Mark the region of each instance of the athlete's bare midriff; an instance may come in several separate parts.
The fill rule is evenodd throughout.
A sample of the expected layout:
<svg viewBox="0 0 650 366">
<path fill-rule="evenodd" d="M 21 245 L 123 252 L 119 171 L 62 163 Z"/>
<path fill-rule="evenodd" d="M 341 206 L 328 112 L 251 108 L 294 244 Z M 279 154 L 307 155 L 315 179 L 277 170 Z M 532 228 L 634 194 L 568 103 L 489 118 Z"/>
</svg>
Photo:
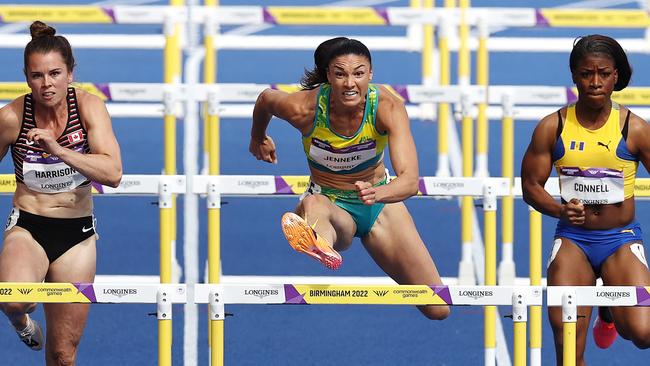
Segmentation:
<svg viewBox="0 0 650 366">
<path fill-rule="evenodd" d="M 356 190 L 354 183 L 357 181 L 364 181 L 372 183 L 373 185 L 382 181 L 386 176 L 384 163 L 380 161 L 377 165 L 356 173 L 346 174 L 334 173 L 326 172 L 310 167 L 311 177 L 313 182 L 319 185 L 344 190 Z"/>
<path fill-rule="evenodd" d="M 13 206 L 23 210 L 41 216 L 57 218 L 70 218 L 83 217 L 91 215 L 93 211 L 92 195 L 90 185 L 83 187 L 77 188 L 69 192 L 55 193 L 43 193 L 35 192 L 29 189 L 22 183 L 17 183 L 17 185 L 13 200 Z"/>
</svg>

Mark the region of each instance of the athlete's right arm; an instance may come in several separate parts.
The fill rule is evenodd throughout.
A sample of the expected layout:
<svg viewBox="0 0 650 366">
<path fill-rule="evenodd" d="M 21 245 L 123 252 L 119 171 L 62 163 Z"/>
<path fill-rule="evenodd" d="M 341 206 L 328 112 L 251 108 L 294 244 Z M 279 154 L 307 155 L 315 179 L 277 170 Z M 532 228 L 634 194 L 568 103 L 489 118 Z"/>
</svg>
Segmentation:
<svg viewBox="0 0 650 366">
<path fill-rule="evenodd" d="M 564 205 L 555 200 L 544 188 L 552 169 L 552 152 L 554 148 L 558 123 L 557 114 L 552 114 L 542 119 L 535 129 L 529 145 L 522 161 L 521 172 L 523 197 L 524 201 L 541 213 L 558 218 L 562 218 L 574 224 L 584 224 L 584 207 L 579 201 L 574 200 Z"/>
<path fill-rule="evenodd" d="M 20 108 L 22 105 L 22 98 L 18 98 L 0 109 L 0 160 L 5 156 L 8 150 L 9 146 L 15 142 L 18 136 L 20 129 L 20 125 L 21 125 L 19 117 L 21 115 Z"/>
<path fill-rule="evenodd" d="M 307 131 L 313 118 L 315 99 L 315 93 L 311 90 L 288 93 L 279 90 L 269 89 L 265 89 L 258 97 L 255 104 L 252 117 L 251 138 L 249 146 L 249 150 L 258 160 L 262 160 L 267 162 L 276 163 L 277 159 L 275 152 L 275 145 L 272 139 L 266 133 L 267 127 L 273 115 L 288 122 L 294 127 L 303 133 Z"/>
</svg>

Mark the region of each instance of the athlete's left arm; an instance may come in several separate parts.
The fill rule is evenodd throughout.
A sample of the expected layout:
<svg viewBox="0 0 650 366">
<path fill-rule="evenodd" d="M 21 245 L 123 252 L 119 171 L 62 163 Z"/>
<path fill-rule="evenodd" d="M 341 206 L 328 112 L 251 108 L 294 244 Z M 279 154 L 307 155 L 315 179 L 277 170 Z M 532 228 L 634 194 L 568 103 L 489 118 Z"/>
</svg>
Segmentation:
<svg viewBox="0 0 650 366">
<path fill-rule="evenodd" d="M 103 101 L 96 96 L 83 91 L 77 90 L 80 117 L 83 122 L 87 132 L 87 137 L 90 149 L 90 154 L 83 154 L 67 149 L 60 149 L 58 156 L 69 165 L 77 170 L 90 180 L 113 187 L 118 187 L 122 177 L 122 166 L 120 148 L 113 131 L 110 117 Z"/>
<path fill-rule="evenodd" d="M 646 171 L 650 172 L 650 124 L 640 117 L 634 114 L 631 114 L 628 129 L 628 133 L 627 144 L 628 148 L 632 154 L 636 154 L 641 162 L 645 166 Z"/>
<path fill-rule="evenodd" d="M 403 102 L 384 87 L 380 87 L 380 99 L 378 107 L 376 124 L 379 131 L 387 133 L 390 158 L 396 177 L 389 184 L 375 188 L 375 201 L 384 203 L 399 202 L 417 194 L 418 190 L 419 169 L 415 144 L 411 132 L 409 119 Z"/>
</svg>

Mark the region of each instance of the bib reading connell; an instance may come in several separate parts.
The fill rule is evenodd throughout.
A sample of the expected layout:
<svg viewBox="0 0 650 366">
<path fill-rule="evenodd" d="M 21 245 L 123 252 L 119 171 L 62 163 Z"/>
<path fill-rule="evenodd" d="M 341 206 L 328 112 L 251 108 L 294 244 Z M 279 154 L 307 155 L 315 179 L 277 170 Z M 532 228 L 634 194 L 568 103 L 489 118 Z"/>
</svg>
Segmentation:
<svg viewBox="0 0 650 366">
<path fill-rule="evenodd" d="M 23 118 L 19 136 L 16 141 L 12 144 L 11 149 L 14 164 L 16 181 L 24 184 L 31 190 L 44 193 L 55 193 L 71 191 L 79 187 L 89 185 L 90 181 L 80 173 L 55 156 L 47 153 L 32 141 L 27 140 L 27 132 L 36 126 L 33 96 L 29 93 L 24 99 Z M 57 141 L 61 146 L 84 154 L 90 152 L 86 131 L 81 122 L 78 111 L 76 94 L 74 88 L 68 88 L 67 96 L 68 114 L 68 119 L 65 129 Z"/>
<path fill-rule="evenodd" d="M 623 129 L 620 128 L 620 106 L 612 101 L 612 108 L 608 119 L 604 125 L 596 130 L 589 130 L 580 125 L 576 117 L 575 104 L 567 107 L 566 121 L 562 127 L 561 115 L 559 122 L 562 130 L 556 143 L 553 159 L 559 177 L 561 197 L 566 201 L 576 198 L 585 204 L 611 204 L 618 203 L 634 195 L 634 184 L 638 162 L 638 158 L 630 153 L 625 142 L 629 120 L 628 112 Z"/>
<path fill-rule="evenodd" d="M 370 84 L 368 88 L 363 119 L 357 131 L 351 136 L 346 136 L 336 133 L 330 127 L 329 112 L 331 85 L 323 84 L 319 90 L 313 128 L 310 132 L 302 136 L 303 148 L 311 167 L 323 171 L 344 174 L 362 171 L 377 164 L 383 157 L 383 153 L 388 141 L 388 134 L 377 131 L 376 124 L 376 117 L 379 94 L 377 86 Z"/>
</svg>

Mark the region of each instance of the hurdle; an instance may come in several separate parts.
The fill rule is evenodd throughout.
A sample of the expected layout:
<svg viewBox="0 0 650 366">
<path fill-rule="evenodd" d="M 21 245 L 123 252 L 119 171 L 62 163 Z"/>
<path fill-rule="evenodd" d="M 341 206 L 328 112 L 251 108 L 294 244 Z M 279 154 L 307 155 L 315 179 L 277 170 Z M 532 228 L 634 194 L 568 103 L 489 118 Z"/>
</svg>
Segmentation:
<svg viewBox="0 0 650 366">
<path fill-rule="evenodd" d="M 483 197 L 484 220 L 485 262 L 485 284 L 489 286 L 496 286 L 496 208 L 497 198 L 510 193 L 510 184 L 506 178 L 461 178 L 421 177 L 419 181 L 419 195 L 424 196 L 460 196 Z M 308 177 L 292 177 L 288 180 L 272 176 L 222 176 L 217 177 L 211 176 L 196 176 L 194 180 L 195 184 L 195 193 L 200 194 L 206 193 L 218 197 L 225 195 L 299 194 L 306 189 Z M 484 322 L 485 354 L 485 365 L 494 365 L 496 361 L 496 305 L 486 305 L 484 310 L 485 314 Z M 223 357 L 214 351 L 223 349 L 223 340 L 213 335 L 211 339 L 211 365 L 222 365 Z M 217 327 L 217 317 L 220 313 L 211 311 L 211 328 Z M 208 203 L 220 201 L 208 196 Z M 219 260 L 209 256 L 208 261 Z M 243 178 L 246 184 L 240 183 Z"/>
<path fill-rule="evenodd" d="M 547 286 L 547 305 L 556 307 L 561 305 L 562 309 L 563 335 L 563 366 L 575 366 L 576 350 L 576 338 L 577 310 L 577 306 L 650 306 L 650 287 L 640 286 Z"/>
<path fill-rule="evenodd" d="M 188 95 L 189 91 L 188 86 L 166 86 L 162 84 L 109 83 L 107 84 L 81 84 L 84 88 L 100 94 L 104 100 L 113 102 L 136 101 L 155 102 L 163 100 L 167 103 L 181 103 L 183 95 Z M 521 86 L 493 86 L 488 88 L 489 102 L 495 104 L 505 100 L 510 103 L 510 110 L 514 111 L 520 105 L 533 104 L 554 106 L 564 104 L 573 94 L 571 88 L 559 87 Z M 409 104 L 430 100 L 437 102 L 454 102 L 466 95 L 465 113 L 472 113 L 470 108 L 475 102 L 484 98 L 486 90 L 479 86 L 471 86 L 465 89 L 456 86 L 448 87 L 429 87 L 417 85 L 401 86 L 395 85 L 390 87 Z M 209 106 L 218 112 L 220 101 L 232 101 L 236 102 L 249 101 L 266 87 L 284 88 L 288 86 L 259 84 L 219 84 L 211 85 L 199 84 L 193 91 L 197 99 L 207 101 Z M 214 190 L 207 196 L 210 200 L 208 215 L 215 215 L 219 206 L 219 194 Z M 621 96 L 633 102 L 635 100 L 642 101 L 646 92 L 643 87 Z M 184 179 L 178 184 L 173 176 L 170 184 L 174 186 L 172 194 L 186 193 Z M 541 278 L 541 266 L 532 264 L 542 261 L 531 259 L 531 278 Z M 17 94 L 27 92 L 24 83 L 10 83 L 7 90 L 13 90 Z M 152 181 L 151 188 L 140 193 L 158 193 L 158 181 Z M 448 187 L 453 185 L 452 181 L 440 181 L 439 185 Z M 168 197 L 160 203 L 162 208 L 168 208 Z M 208 250 L 218 253 L 218 247 L 212 244 Z M 531 309 L 531 318 L 536 316 L 537 306 Z M 208 241 L 213 243 L 216 234 L 212 232 Z M 262 180 L 267 187 L 271 187 L 274 182 Z M 249 193 L 274 194 L 277 192 L 267 192 L 255 191 Z M 534 326 L 535 322 L 531 321 L 531 327 L 541 330 L 541 326 Z M 219 274 L 218 270 L 213 269 L 208 273 Z M 112 190 L 104 186 L 103 191 L 108 193 Z M 539 268 L 539 274 L 534 274 L 533 268 Z M 501 112 L 506 115 L 507 108 L 502 107 Z M 128 183 L 133 179 L 128 176 L 124 176 Z M 515 188 L 513 195 L 521 196 Z M 170 268 L 165 264 L 161 263 L 161 268 Z M 297 194 L 298 190 L 284 193 Z M 166 226 L 161 225 L 161 230 L 168 230 Z M 213 260 L 212 265 L 218 266 L 218 262 Z M 539 285 L 539 280 L 530 284 Z M 174 98 L 164 98 L 173 94 Z M 471 266 L 471 256 L 467 261 Z M 531 254 L 540 252 L 531 250 Z M 502 261 L 508 257 L 504 254 Z M 448 196 L 443 190 L 442 195 Z M 225 190 L 222 194 L 229 194 Z M 250 177 L 256 182 L 255 177 Z M 205 190 L 201 194 L 209 192 Z M 166 252 L 160 252 L 166 256 Z"/>
<path fill-rule="evenodd" d="M 127 176 L 123 179 L 124 185 L 117 188 L 104 187 L 103 193 L 121 192 L 134 194 L 150 192 L 158 187 L 158 178 L 164 178 L 167 182 L 167 195 L 174 193 L 187 193 L 185 189 L 192 189 L 195 194 L 208 194 L 207 205 L 209 209 L 220 208 L 220 197 L 229 195 L 246 196 L 293 195 L 301 193 L 307 186 L 308 177 L 282 176 L 194 176 L 191 187 L 187 187 L 185 176 L 144 176 Z M 442 195 L 447 196 L 461 196 L 465 195 L 482 197 L 485 217 L 485 234 L 486 252 L 485 276 L 487 285 L 496 285 L 496 198 L 509 193 L 509 184 L 506 178 L 457 178 L 421 177 L 419 181 L 420 196 Z M 496 307 L 488 304 L 485 308 L 485 330 L 486 364 L 493 365 L 495 361 L 495 339 Z M 214 334 L 211 338 L 212 364 L 220 364 L 223 356 L 215 353 L 223 349 L 223 339 Z M 213 331 L 224 326 L 220 323 L 211 322 Z M 217 249 L 209 247 L 215 242 L 208 242 L 208 253 Z M 137 180 L 139 184 L 128 184 L 127 182 Z M 214 257 L 209 257 L 209 261 L 216 261 Z"/>
<path fill-rule="evenodd" d="M 140 303 L 157 304 L 157 317 L 160 330 L 158 340 L 158 364 L 164 366 L 172 366 L 171 356 L 172 342 L 171 334 L 172 304 L 187 303 L 186 285 L 182 284 L 117 283 L 23 283 L 1 282 L 0 287 L 0 302 L 35 303 L 102 303 L 106 304 L 133 303 Z"/>
<path fill-rule="evenodd" d="M 214 210 L 210 210 L 209 213 L 214 212 Z M 504 207 L 504 212 L 505 210 L 505 205 Z M 479 113 L 480 115 L 480 111 L 479 109 Z M 175 112 L 174 113 L 175 115 Z M 539 115 L 538 114 L 538 116 L 539 116 Z M 504 200 L 505 200 L 505 199 L 504 198 Z M 503 212 L 503 211 L 502 210 L 502 212 Z M 505 248 L 504 247 L 504 249 L 505 249 Z M 505 257 L 505 256 L 504 255 L 504 257 Z M 513 272 L 514 274 L 514 271 Z"/>
<path fill-rule="evenodd" d="M 643 9 L 606 9 L 602 10 L 539 8 L 468 8 L 464 10 L 448 7 L 441 8 L 401 7 L 349 7 L 217 6 L 192 6 L 191 16 L 180 0 L 171 0 L 172 6 L 135 6 L 123 5 L 105 6 L 7 5 L 0 7 L 0 18 L 2 23 L 25 22 L 40 19 L 47 22 L 93 24 L 164 24 L 167 18 L 174 26 L 191 18 L 193 22 L 204 24 L 210 21 L 217 25 L 255 25 L 266 24 L 289 25 L 356 25 L 385 26 L 438 25 L 444 19 L 460 25 L 462 11 L 469 25 L 476 25 L 483 19 L 487 26 L 524 27 L 587 27 L 596 22 L 602 27 L 611 28 L 620 27 L 642 29 L 648 28 L 649 17 Z M 213 39 L 216 49 L 292 49 L 313 50 L 314 45 L 325 40 L 328 36 L 252 36 L 220 35 Z M 70 35 L 70 41 L 74 48 L 111 48 L 164 49 L 167 38 L 177 33 L 166 34 L 131 35 L 129 44 L 125 44 L 123 35 L 104 35 L 100 34 Z M 527 51 L 566 52 L 570 50 L 571 39 L 555 38 L 495 37 L 487 40 L 487 48 L 496 52 Z M 422 36 L 413 32 L 413 37 L 356 37 L 375 50 L 421 51 L 423 47 Z M 1 35 L 0 48 L 22 48 L 28 41 L 27 35 Z M 647 53 L 647 39 L 622 39 L 621 45 L 630 52 Z M 475 50 L 479 44 L 471 38 L 468 44 L 469 50 Z M 455 38 L 449 43 L 453 50 L 459 49 L 459 42 Z M 181 48 L 185 40 L 179 39 Z"/>
<path fill-rule="evenodd" d="M 464 305 L 493 307 L 501 305 L 512 305 L 514 328 L 514 366 L 526 366 L 526 337 L 527 305 L 542 305 L 542 287 L 536 286 L 443 286 L 407 285 L 334 285 L 300 284 L 196 284 L 194 294 L 196 303 L 209 304 L 211 322 L 223 322 L 225 318 L 225 304 L 306 304 L 411 305 L 444 305 L 455 306 Z M 213 361 L 210 365 L 223 365 Z M 488 364 L 494 364 L 494 360 Z"/>
</svg>

